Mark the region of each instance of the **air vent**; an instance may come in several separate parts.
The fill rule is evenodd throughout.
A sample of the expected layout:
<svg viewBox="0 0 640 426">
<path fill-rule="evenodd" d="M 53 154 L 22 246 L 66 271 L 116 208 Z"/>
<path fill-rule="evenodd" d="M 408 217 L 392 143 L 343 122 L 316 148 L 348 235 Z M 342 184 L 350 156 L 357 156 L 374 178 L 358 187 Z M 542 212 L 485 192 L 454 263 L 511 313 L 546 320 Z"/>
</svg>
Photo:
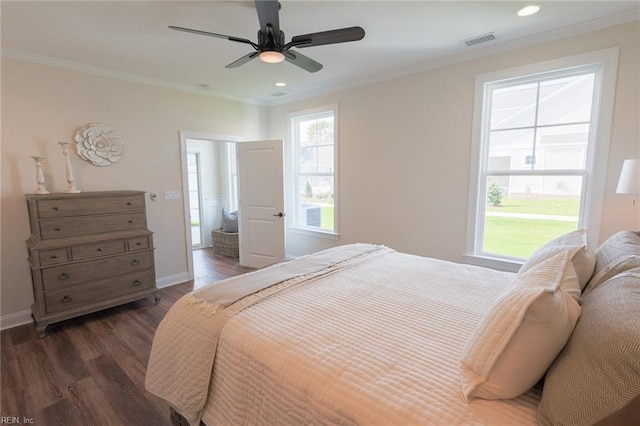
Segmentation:
<svg viewBox="0 0 640 426">
<path fill-rule="evenodd" d="M 278 92 L 272 93 L 271 96 L 275 97 L 279 97 L 283 96 L 287 94 L 288 93 L 280 91 Z"/>
<path fill-rule="evenodd" d="M 461 41 L 461 43 L 463 43 L 468 46 L 475 46 L 475 45 L 494 40 L 496 39 L 493 32 L 478 36 Z"/>
</svg>

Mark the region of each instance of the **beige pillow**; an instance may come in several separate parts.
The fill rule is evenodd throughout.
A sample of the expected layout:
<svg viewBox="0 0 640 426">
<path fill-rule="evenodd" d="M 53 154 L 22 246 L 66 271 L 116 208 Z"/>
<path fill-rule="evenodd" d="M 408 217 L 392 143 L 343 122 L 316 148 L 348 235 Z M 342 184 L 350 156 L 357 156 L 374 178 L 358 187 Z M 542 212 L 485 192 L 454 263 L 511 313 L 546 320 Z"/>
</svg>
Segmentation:
<svg viewBox="0 0 640 426">
<path fill-rule="evenodd" d="M 634 268 L 640 267 L 640 233 L 631 231 L 621 231 L 609 237 L 595 252 L 596 258 L 596 264 L 593 276 L 584 291 L 585 295 L 592 291 L 597 287 L 611 278 L 618 274 Z"/>
<path fill-rule="evenodd" d="M 540 380 L 569 337 L 580 314 L 580 305 L 569 293 L 579 293 L 578 279 L 571 259 L 580 248 L 558 253 L 534 266 L 529 270 L 517 276 L 514 285 L 496 301 L 463 350 L 460 368 L 463 394 L 468 402 L 477 397 L 485 399 L 511 399 L 527 391 Z"/>
<path fill-rule="evenodd" d="M 536 251 L 528 258 L 518 272 L 523 273 L 530 269 L 537 264 L 560 252 L 579 247 L 583 250 L 578 251 L 572 260 L 579 280 L 580 289 L 584 289 L 593 274 L 596 261 L 596 257 L 594 253 L 588 246 L 586 229 L 580 229 L 563 235 L 549 242 Z"/>
<path fill-rule="evenodd" d="M 625 407 L 629 408 L 630 401 L 640 402 L 637 397 L 640 393 L 640 267 L 616 276 L 583 298 L 582 314 L 568 342 L 546 374 L 541 401 L 537 410 L 537 421 L 544 425 L 591 425 L 610 416 L 610 422 L 625 415 Z M 617 424 L 639 424 L 630 422 Z"/>
</svg>

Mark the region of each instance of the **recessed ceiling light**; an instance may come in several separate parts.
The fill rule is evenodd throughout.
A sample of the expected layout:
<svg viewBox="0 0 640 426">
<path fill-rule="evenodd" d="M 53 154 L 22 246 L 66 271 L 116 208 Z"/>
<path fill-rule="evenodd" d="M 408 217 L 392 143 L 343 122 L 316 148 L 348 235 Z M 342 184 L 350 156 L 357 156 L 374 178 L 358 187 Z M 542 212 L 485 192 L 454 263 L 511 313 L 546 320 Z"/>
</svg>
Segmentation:
<svg viewBox="0 0 640 426">
<path fill-rule="evenodd" d="M 529 16 L 539 12 L 540 8 L 540 6 L 536 5 L 528 5 L 518 10 L 517 15 L 521 17 Z"/>
<path fill-rule="evenodd" d="M 275 85 L 279 87 L 285 87 L 287 84 L 284 82 L 276 82 Z"/>
</svg>

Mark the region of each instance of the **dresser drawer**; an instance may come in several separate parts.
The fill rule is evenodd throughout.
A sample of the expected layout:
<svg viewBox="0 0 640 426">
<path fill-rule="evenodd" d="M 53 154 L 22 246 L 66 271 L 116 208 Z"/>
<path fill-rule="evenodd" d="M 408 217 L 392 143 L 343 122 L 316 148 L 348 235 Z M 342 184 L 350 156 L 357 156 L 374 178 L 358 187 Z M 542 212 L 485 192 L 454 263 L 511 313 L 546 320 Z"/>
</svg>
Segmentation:
<svg viewBox="0 0 640 426">
<path fill-rule="evenodd" d="M 68 262 L 68 256 L 66 248 L 56 248 L 54 249 L 40 250 L 39 255 L 39 259 L 40 265 L 46 266 L 47 265 L 53 265 Z"/>
<path fill-rule="evenodd" d="M 77 245 L 72 247 L 72 256 L 74 260 L 81 260 L 96 257 L 121 253 L 125 252 L 125 239 L 119 239 L 117 240 L 111 240 L 103 241 L 87 244 Z"/>
<path fill-rule="evenodd" d="M 122 255 L 70 264 L 50 267 L 42 269 L 42 278 L 44 290 L 52 290 L 82 284 L 88 281 L 99 279 L 115 275 L 131 273 L 144 270 L 151 268 L 153 264 L 152 251 L 141 251 L 143 252 L 129 253 Z"/>
<path fill-rule="evenodd" d="M 88 216 L 68 218 L 41 220 L 40 225 L 41 238 L 45 240 L 83 235 L 146 228 L 145 213 L 131 213 L 103 216 Z"/>
<path fill-rule="evenodd" d="M 141 290 L 152 288 L 155 286 L 154 271 L 144 271 L 141 272 L 93 282 L 85 285 L 45 292 L 45 305 L 47 313 L 54 313 L 85 306 L 91 304 L 112 299 L 121 296 L 134 293 Z"/>
<path fill-rule="evenodd" d="M 88 215 L 134 212 L 143 210 L 144 202 L 142 195 L 127 195 L 125 196 L 113 196 L 78 198 L 42 199 L 37 201 L 37 206 L 38 214 L 41 219 Z"/>
<path fill-rule="evenodd" d="M 148 236 L 141 236 L 143 237 L 138 237 L 128 238 L 128 249 L 129 251 L 133 251 L 147 249 L 151 247 L 150 240 Z"/>
</svg>

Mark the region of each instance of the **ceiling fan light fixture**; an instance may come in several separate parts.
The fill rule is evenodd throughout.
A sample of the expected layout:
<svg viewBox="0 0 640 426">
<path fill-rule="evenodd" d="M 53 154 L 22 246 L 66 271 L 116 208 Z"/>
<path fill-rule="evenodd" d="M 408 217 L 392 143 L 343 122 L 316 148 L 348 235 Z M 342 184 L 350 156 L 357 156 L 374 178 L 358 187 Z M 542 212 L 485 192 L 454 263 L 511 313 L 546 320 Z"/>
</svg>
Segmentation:
<svg viewBox="0 0 640 426">
<path fill-rule="evenodd" d="M 259 59 L 264 62 L 267 63 L 279 63 L 284 61 L 285 57 L 283 53 L 276 51 L 264 51 L 259 54 Z"/>
</svg>

